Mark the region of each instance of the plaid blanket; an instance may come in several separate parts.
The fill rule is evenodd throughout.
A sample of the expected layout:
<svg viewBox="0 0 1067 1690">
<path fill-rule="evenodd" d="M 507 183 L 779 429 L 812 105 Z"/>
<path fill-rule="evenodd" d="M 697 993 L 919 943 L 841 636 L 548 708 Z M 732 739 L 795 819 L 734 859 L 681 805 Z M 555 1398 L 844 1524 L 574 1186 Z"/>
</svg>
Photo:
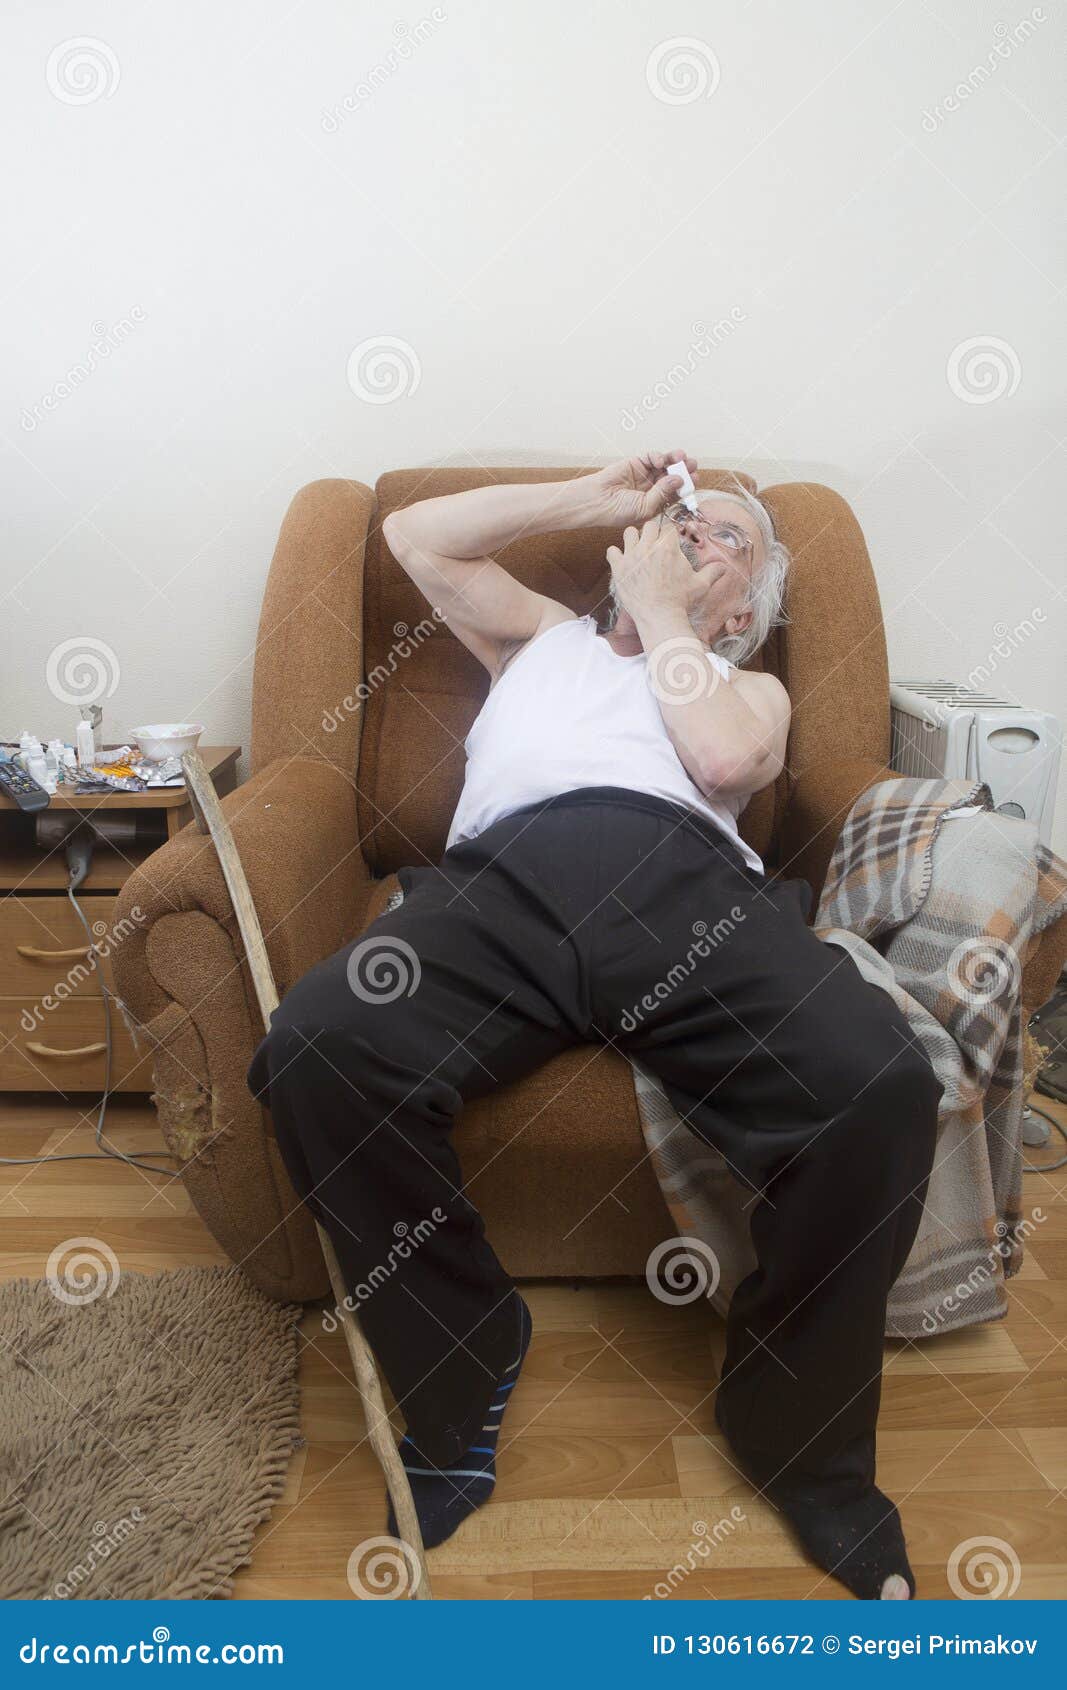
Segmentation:
<svg viewBox="0 0 1067 1690">
<path fill-rule="evenodd" d="M 1020 986 L 1029 941 L 1067 909 L 1067 865 L 1040 842 L 1033 823 L 994 812 L 988 787 L 959 781 L 899 778 L 876 783 L 855 802 L 837 844 L 812 928 L 823 942 L 846 949 L 865 978 L 883 988 L 902 1010 L 943 1085 L 934 1165 L 919 1233 L 889 1300 L 886 1335 L 918 1339 L 1005 1315 L 1005 1281 L 1019 1270 L 1025 1238 L 1040 1225 L 1043 1211 L 1023 1203 L 1021 1154 L 1023 1021 Z M 713 1302 L 724 1313 L 734 1288 L 756 1264 L 748 1229 L 746 1197 L 720 1157 L 681 1123 L 655 1078 L 635 1067 L 639 1112 L 652 1163 L 680 1237 L 690 1248 L 693 1270 L 706 1275 L 710 1257 L 719 1280 Z"/>
</svg>

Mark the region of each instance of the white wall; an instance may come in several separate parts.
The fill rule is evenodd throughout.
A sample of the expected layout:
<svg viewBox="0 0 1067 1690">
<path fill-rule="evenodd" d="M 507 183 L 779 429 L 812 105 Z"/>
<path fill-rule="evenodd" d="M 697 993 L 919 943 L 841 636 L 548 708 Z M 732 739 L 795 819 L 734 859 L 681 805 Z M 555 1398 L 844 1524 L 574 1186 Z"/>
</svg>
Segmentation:
<svg viewBox="0 0 1067 1690">
<path fill-rule="evenodd" d="M 97 652 L 118 684 L 106 707 L 109 733 L 161 716 L 203 719 L 209 741 L 247 740 L 252 654 L 264 574 L 288 499 L 306 481 L 434 462 L 602 462 L 648 445 L 685 445 L 704 461 L 745 466 L 762 481 L 814 475 L 853 501 L 876 559 L 894 671 L 983 678 L 997 693 L 1067 715 L 1060 503 L 1064 474 L 1062 384 L 1065 158 L 1056 145 L 1064 7 L 1004 7 L 1000 0 L 814 0 L 810 5 L 464 0 L 383 9 L 364 0 L 195 0 L 183 5 L 24 5 L 0 65 L 9 168 L 0 187 L 10 257 L 5 268 L 3 729 L 70 733 L 76 712 L 53 695 L 70 684 L 53 652 L 67 640 Z M 379 336 L 404 342 L 391 403 L 362 399 L 347 379 L 352 349 Z M 694 369 L 653 408 L 643 398 L 687 360 Z M 1067 853 L 1067 772 L 1063 775 L 1056 844 Z M 965 342 L 1002 342 L 969 370 Z"/>
</svg>

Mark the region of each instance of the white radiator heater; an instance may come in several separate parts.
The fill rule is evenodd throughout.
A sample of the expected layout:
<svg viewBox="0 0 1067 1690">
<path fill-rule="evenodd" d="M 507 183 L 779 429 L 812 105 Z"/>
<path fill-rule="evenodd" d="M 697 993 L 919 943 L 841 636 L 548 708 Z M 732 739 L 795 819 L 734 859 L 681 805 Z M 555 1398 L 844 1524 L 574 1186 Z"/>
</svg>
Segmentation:
<svg viewBox="0 0 1067 1690">
<path fill-rule="evenodd" d="M 982 781 L 988 784 L 996 810 L 1034 821 L 1043 842 L 1050 843 L 1062 741 L 1060 721 L 1050 713 L 1032 710 L 949 681 L 892 681 L 891 686 L 892 768 L 902 774 L 924 778 L 947 778 Z"/>
<path fill-rule="evenodd" d="M 956 778 L 986 782 L 997 811 L 1033 820 L 1043 841 L 1049 845 L 1056 793 L 1062 738 L 1059 720 L 1050 713 L 1035 711 L 946 680 L 891 682 L 891 766 L 902 774 L 927 778 Z M 1046 1118 L 1027 1103 L 1024 1109 L 1022 1136 L 1027 1147 L 1044 1147 L 1051 1136 Z"/>
</svg>

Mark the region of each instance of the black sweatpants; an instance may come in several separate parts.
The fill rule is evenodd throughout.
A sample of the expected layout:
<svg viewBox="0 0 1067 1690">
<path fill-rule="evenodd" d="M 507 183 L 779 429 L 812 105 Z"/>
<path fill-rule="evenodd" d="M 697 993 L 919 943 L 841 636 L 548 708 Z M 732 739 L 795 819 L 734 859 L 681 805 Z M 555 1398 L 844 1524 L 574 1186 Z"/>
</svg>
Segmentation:
<svg viewBox="0 0 1067 1690">
<path fill-rule="evenodd" d="M 454 1461 L 474 1440 L 502 1369 L 513 1359 L 513 1283 L 485 1236 L 483 1221 L 465 1192 L 451 1131 L 462 1102 L 521 1077 L 573 1044 L 608 1039 L 658 1077 L 687 1127 L 720 1151 L 752 1195 L 751 1230 L 759 1265 L 734 1292 L 715 1411 L 723 1431 L 760 1480 L 828 1481 L 845 1493 L 872 1481 L 886 1299 L 914 1238 L 932 1160 L 940 1083 L 896 1007 L 840 949 L 822 944 L 805 924 L 810 892 L 801 880 L 772 881 L 748 868 L 736 846 L 704 819 L 653 797 L 597 787 L 518 812 L 446 853 L 438 866 L 403 870 L 404 900 L 354 943 L 313 969 L 285 997 L 252 1061 L 248 1084 L 268 1104 L 292 1184 L 330 1234 L 369 1340 L 420 1450 L 439 1465 Z"/>
</svg>

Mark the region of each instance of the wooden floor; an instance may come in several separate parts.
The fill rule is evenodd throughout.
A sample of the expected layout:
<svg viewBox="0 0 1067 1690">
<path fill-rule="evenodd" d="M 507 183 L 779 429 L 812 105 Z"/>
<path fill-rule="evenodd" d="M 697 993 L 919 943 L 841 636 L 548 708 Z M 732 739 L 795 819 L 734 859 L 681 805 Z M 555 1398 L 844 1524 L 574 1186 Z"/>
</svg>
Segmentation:
<svg viewBox="0 0 1067 1690">
<path fill-rule="evenodd" d="M 507 1419 L 494 1501 L 429 1557 L 435 1596 L 449 1598 L 782 1597 L 836 1599 L 848 1594 L 802 1559 L 774 1510 L 756 1499 L 727 1461 L 713 1425 L 710 1393 L 724 1346 L 721 1323 L 700 1307 L 665 1308 L 641 1285 L 542 1283 L 523 1286 L 534 1316 L 535 1336 Z M 1011 1284 L 1008 1320 L 918 1345 L 887 1346 L 878 1480 L 900 1502 L 921 1596 L 952 1596 L 947 1569 L 954 1550 L 971 1539 L 1001 1538 L 1020 1567 L 1016 1598 L 1067 1597 L 1067 1172 L 1024 1177 L 1024 1212 L 1040 1211 L 1024 1268 Z M 382 1490 L 339 1335 L 324 1335 L 318 1310 L 304 1317 L 301 1374 L 305 1447 L 294 1456 L 283 1501 L 259 1532 L 251 1564 L 238 1574 L 235 1594 L 243 1598 L 353 1598 L 346 1571 L 354 1549 L 385 1531 Z M 53 1245 L 86 1233 L 106 1240 L 123 1268 L 144 1271 L 225 1261 L 181 1189 L 113 1163 L 67 1162 L 40 1168 L 0 1168 L 4 1277 L 41 1276 Z M 0 1101 L 0 1156 L 91 1148 L 91 1125 L 72 1102 L 10 1096 Z M 148 1102 L 118 1098 L 109 1117 L 112 1139 L 125 1150 L 161 1144 Z"/>
</svg>

